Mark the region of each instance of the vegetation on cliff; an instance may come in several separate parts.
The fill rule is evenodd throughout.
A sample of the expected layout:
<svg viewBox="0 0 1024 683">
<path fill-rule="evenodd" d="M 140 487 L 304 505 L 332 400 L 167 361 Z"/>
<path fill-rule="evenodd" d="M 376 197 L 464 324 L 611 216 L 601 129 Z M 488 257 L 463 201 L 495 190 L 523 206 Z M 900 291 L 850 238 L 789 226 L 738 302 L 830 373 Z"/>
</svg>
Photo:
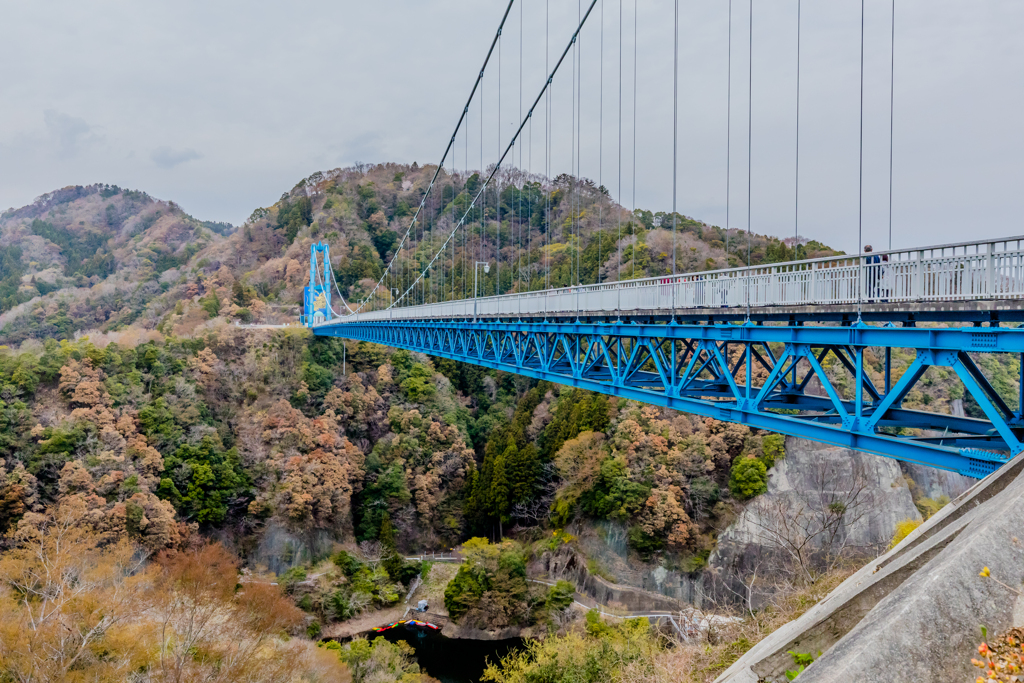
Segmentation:
<svg viewBox="0 0 1024 683">
<path fill-rule="evenodd" d="M 153 555 L 123 536 L 114 540 L 96 529 L 94 514 L 82 499 L 73 498 L 19 526 L 15 546 L 0 557 L 0 679 L 24 682 L 129 680 L 147 682 L 201 680 L 287 683 L 348 680 L 346 666 L 331 654 L 317 649 L 307 640 L 288 637 L 302 627 L 302 613 L 269 580 L 239 575 L 237 560 L 220 546 L 195 538 L 182 547 Z"/>
<path fill-rule="evenodd" d="M 313 174 L 238 228 L 196 220 L 173 203 L 108 185 L 65 188 L 0 217 L 0 474 L 0 564 L 22 557 L 65 510 L 76 510 L 74 528 L 90 538 L 97 563 L 117 552 L 153 558 L 141 572 L 169 571 L 165 558 L 196 551 L 211 536 L 254 567 L 271 552 L 260 546 L 271 530 L 289 538 L 278 560 L 281 588 L 304 609 L 278 631 L 315 636 L 317 626 L 396 603 L 417 574 L 399 553 L 450 548 L 470 538 L 468 560 L 451 584 L 450 613 L 465 623 L 488 626 L 540 624 L 566 605 L 566 590 L 526 585 L 524 564 L 531 551 L 525 543 L 577 521 L 610 520 L 624 526 L 634 557 L 657 559 L 665 568 L 698 573 L 741 503 L 764 492 L 769 468 L 785 453 L 778 435 L 409 352 L 315 337 L 304 330 L 252 330 L 233 323 L 294 321 L 308 273 L 309 244 L 320 239 L 330 244 L 335 278 L 348 302 L 358 302 L 375 284 L 421 198 L 434 168 L 384 164 Z M 445 279 L 421 283 L 435 297 L 472 289 L 465 251 L 479 249 L 496 265 L 480 282 L 482 294 L 572 284 L 577 260 L 582 281 L 661 275 L 671 267 L 671 215 L 618 208 L 601 188 L 565 176 L 551 180 L 511 173 L 469 225 L 469 242 L 445 257 Z M 440 202 L 431 204 L 409 252 L 412 259 L 433 253 L 481 178 L 440 174 Z M 726 253 L 723 230 L 677 215 L 680 270 L 704 270 L 740 264 L 735 239 Z M 903 406 L 979 414 L 955 378 L 932 367 Z M 834 253 L 819 243 L 794 246 L 757 235 L 752 241 L 753 263 Z M 981 368 L 1016 409 L 1017 360 L 985 358 Z M 853 378 L 832 355 L 821 361 L 841 396 L 853 396 Z M 880 384 L 883 356 L 868 348 L 864 370 Z M 3 579 L 11 610 L 20 604 L 18 583 Z M 893 353 L 893 382 L 914 359 Z M 150 661 L 127 650 L 125 667 Z M 225 593 L 218 603 L 227 615 L 236 600 Z M 275 635 L 261 647 L 292 647 Z M 579 243 L 567 227 L 579 222 Z M 623 644 L 641 635 L 622 632 Z M 568 201 L 578 184 L 579 202 Z"/>
</svg>

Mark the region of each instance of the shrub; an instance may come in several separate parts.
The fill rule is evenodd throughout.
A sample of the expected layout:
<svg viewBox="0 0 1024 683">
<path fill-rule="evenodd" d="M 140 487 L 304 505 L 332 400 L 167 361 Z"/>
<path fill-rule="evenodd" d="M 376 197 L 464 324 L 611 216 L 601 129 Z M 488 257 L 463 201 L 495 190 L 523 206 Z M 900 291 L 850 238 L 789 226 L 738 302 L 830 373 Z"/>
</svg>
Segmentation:
<svg viewBox="0 0 1024 683">
<path fill-rule="evenodd" d="M 486 576 L 482 576 L 483 572 L 468 564 L 463 564 L 459 569 L 456 575 L 447 585 L 444 592 L 445 606 L 451 618 L 456 621 L 460 618 L 473 606 L 477 603 L 484 593 Z"/>
<path fill-rule="evenodd" d="M 344 550 L 341 550 L 331 557 L 332 562 L 339 568 L 346 577 L 351 577 L 358 571 L 362 564 L 357 558 Z"/>
<path fill-rule="evenodd" d="M 215 291 L 211 290 L 208 295 L 200 299 L 200 304 L 211 318 L 216 317 L 219 313 L 221 306 L 221 302 Z"/>
<path fill-rule="evenodd" d="M 947 495 L 942 495 L 935 499 L 927 498 L 922 498 L 914 503 L 926 520 L 936 513 L 943 507 L 951 501 Z"/>
<path fill-rule="evenodd" d="M 895 547 L 924 522 L 918 519 L 908 519 L 898 521 L 894 535 L 889 545 L 889 550 Z"/>
<path fill-rule="evenodd" d="M 734 462 L 731 471 L 729 485 L 730 490 L 737 499 L 745 500 L 761 494 L 767 492 L 767 468 L 763 462 L 753 457 L 740 455 Z"/>
<path fill-rule="evenodd" d="M 285 591 L 290 593 L 294 588 L 297 583 L 306 580 L 307 576 L 307 571 L 305 567 L 301 566 L 297 566 L 289 569 L 279 578 L 279 582 Z"/>
<path fill-rule="evenodd" d="M 772 468 L 777 461 L 785 457 L 785 437 L 779 434 L 773 434 L 762 437 L 763 460 L 767 468 Z"/>
<path fill-rule="evenodd" d="M 570 582 L 563 580 L 559 580 L 555 585 L 550 587 L 545 600 L 545 605 L 550 612 L 561 611 L 569 607 L 573 603 L 575 591 L 575 587 Z"/>
<path fill-rule="evenodd" d="M 628 539 L 629 545 L 643 555 L 648 555 L 663 548 L 664 546 L 664 540 L 648 533 L 639 525 L 633 525 L 628 532 Z"/>
<path fill-rule="evenodd" d="M 393 581 L 401 583 L 407 586 L 420 574 L 421 568 L 421 563 L 417 561 L 406 562 L 397 552 L 393 552 L 384 559 L 383 564 L 385 570 Z"/>
<path fill-rule="evenodd" d="M 320 622 L 315 620 L 309 624 L 306 629 L 307 636 L 312 639 L 318 638 L 322 630 Z"/>
</svg>

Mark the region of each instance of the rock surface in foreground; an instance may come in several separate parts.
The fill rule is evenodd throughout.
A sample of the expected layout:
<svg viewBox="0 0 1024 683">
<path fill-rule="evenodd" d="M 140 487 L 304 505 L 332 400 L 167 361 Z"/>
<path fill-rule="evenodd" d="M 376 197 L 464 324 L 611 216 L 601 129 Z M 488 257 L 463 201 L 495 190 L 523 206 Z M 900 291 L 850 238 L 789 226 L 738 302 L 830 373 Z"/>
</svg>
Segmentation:
<svg viewBox="0 0 1024 683">
<path fill-rule="evenodd" d="M 992 579 L 996 578 L 1016 589 L 1024 579 L 1024 466 L 1024 455 L 1019 456 L 932 517 L 895 549 L 861 569 L 815 607 L 760 642 L 717 679 L 718 683 L 786 682 L 786 668 L 794 668 L 788 652 L 811 653 L 818 659 L 799 676 L 801 683 L 837 683 L 851 681 L 972 681 L 977 673 L 970 662 L 981 639 L 980 625 L 986 626 L 991 637 L 1024 621 L 1019 596 Z M 980 577 L 979 570 L 988 565 L 992 578 Z"/>
<path fill-rule="evenodd" d="M 792 559 L 790 551 L 798 549 L 807 554 L 807 564 L 822 560 L 810 556 L 822 553 L 875 556 L 889 544 L 898 521 L 921 518 L 903 477 L 899 464 L 894 460 L 845 448 L 829 447 L 803 439 L 789 437 L 786 441 L 786 457 L 775 464 L 770 473 L 768 491 L 750 502 L 737 520 L 724 531 L 710 560 L 712 567 L 723 569 L 726 575 L 737 576 L 778 571 L 773 553 L 783 555 L 787 563 Z"/>
</svg>

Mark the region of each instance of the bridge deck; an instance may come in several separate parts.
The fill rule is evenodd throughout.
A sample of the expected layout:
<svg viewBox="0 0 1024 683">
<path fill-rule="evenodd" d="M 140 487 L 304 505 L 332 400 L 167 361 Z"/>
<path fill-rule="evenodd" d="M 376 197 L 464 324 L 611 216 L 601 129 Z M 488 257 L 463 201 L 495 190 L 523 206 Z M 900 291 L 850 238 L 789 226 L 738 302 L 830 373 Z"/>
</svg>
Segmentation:
<svg viewBox="0 0 1024 683">
<path fill-rule="evenodd" d="M 1010 329 L 1024 320 L 1024 237 L 994 242 L 951 245 L 884 254 L 834 258 L 517 293 L 474 299 L 429 301 L 445 293 L 438 283 L 418 280 L 396 301 L 371 297 L 352 315 L 321 321 L 330 308 L 305 309 L 314 333 L 380 343 L 823 442 L 951 470 L 975 477 L 987 475 L 1024 447 L 1024 330 Z M 932 365 L 949 369 L 978 407 L 970 416 L 955 416 L 920 407 L 905 408 L 903 402 Z M 977 355 L 1020 353 L 1020 386 L 990 382 Z M 908 368 L 892 366 L 892 349 L 911 350 L 916 357 Z M 883 348 L 881 378 L 871 370 L 878 358 L 864 362 L 867 348 Z M 960 325 L 917 327 L 917 322 Z M 755 325 L 733 324 L 749 317 Z"/>
<path fill-rule="evenodd" d="M 338 318 L 312 326 L 319 327 L 358 322 L 428 320 L 521 320 L 527 322 L 582 320 L 588 322 L 623 321 L 666 321 L 674 318 L 681 322 L 735 322 L 747 319 L 747 309 L 743 307 L 707 307 L 682 309 L 648 308 L 617 312 L 568 310 L 530 313 L 482 314 L 474 316 L 472 312 L 452 311 L 451 315 L 437 316 L 437 311 L 418 306 L 392 309 L 391 316 L 381 311 Z M 862 319 L 868 322 L 891 322 L 909 324 L 920 322 L 959 322 L 977 325 L 1024 322 L 1024 299 L 1002 300 L 933 301 L 917 302 L 872 302 L 861 304 L 860 311 Z M 749 318 L 755 321 L 796 323 L 811 322 L 854 322 L 858 316 L 858 306 L 854 304 L 796 305 L 757 306 L 749 308 Z"/>
</svg>

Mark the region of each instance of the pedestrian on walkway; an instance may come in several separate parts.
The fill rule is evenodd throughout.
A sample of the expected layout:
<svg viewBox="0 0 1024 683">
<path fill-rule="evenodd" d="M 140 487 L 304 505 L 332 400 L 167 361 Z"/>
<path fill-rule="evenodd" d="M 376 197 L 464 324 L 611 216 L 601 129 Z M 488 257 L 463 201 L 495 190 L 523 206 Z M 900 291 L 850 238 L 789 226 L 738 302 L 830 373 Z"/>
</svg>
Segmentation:
<svg viewBox="0 0 1024 683">
<path fill-rule="evenodd" d="M 865 245 L 863 253 L 868 254 L 865 258 L 865 264 L 867 271 L 867 295 L 869 304 L 878 296 L 878 288 L 881 272 L 881 259 L 879 255 L 872 253 L 873 249 L 871 245 Z"/>
</svg>

